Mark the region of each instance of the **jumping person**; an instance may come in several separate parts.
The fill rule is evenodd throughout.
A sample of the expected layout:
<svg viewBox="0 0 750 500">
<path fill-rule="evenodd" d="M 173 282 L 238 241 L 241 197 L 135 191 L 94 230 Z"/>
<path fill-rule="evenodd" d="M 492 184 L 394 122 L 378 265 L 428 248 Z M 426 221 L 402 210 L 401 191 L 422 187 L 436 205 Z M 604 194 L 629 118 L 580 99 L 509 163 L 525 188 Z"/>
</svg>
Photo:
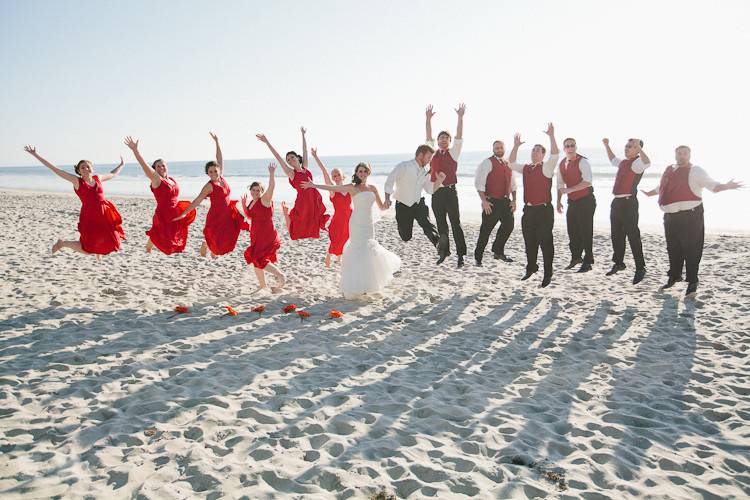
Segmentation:
<svg viewBox="0 0 750 500">
<path fill-rule="evenodd" d="M 331 261 L 331 256 L 335 256 L 340 264 L 344 246 L 349 237 L 349 220 L 352 210 L 352 201 L 350 193 L 334 192 L 330 192 L 329 198 L 334 207 L 334 214 L 328 226 L 329 242 L 329 247 L 326 255 L 325 262 L 326 267 L 330 267 Z M 337 186 L 343 185 L 343 177 L 341 172 L 338 168 L 334 168 L 329 174 L 327 169 L 318 156 L 316 148 L 311 148 L 311 153 L 322 172 L 326 186 L 338 185 Z"/>
</svg>

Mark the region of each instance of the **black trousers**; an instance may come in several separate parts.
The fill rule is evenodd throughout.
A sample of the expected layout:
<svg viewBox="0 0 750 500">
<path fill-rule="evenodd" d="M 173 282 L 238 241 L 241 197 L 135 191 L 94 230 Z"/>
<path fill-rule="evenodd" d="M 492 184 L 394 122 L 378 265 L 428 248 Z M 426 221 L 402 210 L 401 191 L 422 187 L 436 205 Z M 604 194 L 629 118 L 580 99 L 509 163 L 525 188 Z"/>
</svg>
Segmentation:
<svg viewBox="0 0 750 500">
<path fill-rule="evenodd" d="M 611 205 L 610 219 L 611 223 L 611 236 L 613 251 L 613 255 L 612 260 L 615 264 L 624 265 L 625 245 L 626 237 L 629 243 L 637 269 L 645 269 L 645 261 L 643 253 L 640 233 L 638 225 L 639 215 L 639 206 L 637 198 L 634 196 L 627 198 L 614 198 Z"/>
<path fill-rule="evenodd" d="M 504 254 L 505 245 L 511 234 L 514 227 L 514 217 L 512 212 L 510 199 L 506 198 L 487 198 L 492 205 L 492 210 L 490 214 L 482 213 L 482 220 L 478 239 L 475 250 L 475 260 L 481 262 L 487 244 L 494 228 L 500 221 L 500 226 L 497 231 L 492 247 L 493 253 L 500 254 Z"/>
<path fill-rule="evenodd" d="M 527 262 L 526 272 L 534 272 L 538 270 L 537 259 L 539 247 L 541 247 L 543 258 L 544 272 L 544 276 L 551 276 L 554 256 L 553 230 L 554 222 L 554 212 L 551 202 L 550 204 L 534 206 L 525 206 L 523 210 L 522 223 L 522 231 L 524 239 Z"/>
<path fill-rule="evenodd" d="M 675 280 L 682 276 L 683 264 L 686 268 L 686 276 L 688 283 L 697 283 L 699 266 L 702 255 L 704 243 L 704 210 L 702 204 L 694 209 L 664 214 L 664 226 L 670 267 L 668 275 Z"/>
<path fill-rule="evenodd" d="M 594 264 L 593 249 L 593 220 L 596 207 L 596 200 L 593 194 L 590 194 L 585 197 L 578 200 L 568 201 L 568 206 L 566 214 L 567 224 L 567 229 L 569 237 L 569 245 L 572 259 L 581 259 L 583 254 L 583 263 Z"/>
<path fill-rule="evenodd" d="M 450 186 L 446 187 L 442 187 L 432 195 L 432 207 L 436 220 L 437 228 L 439 236 L 438 251 L 440 255 L 450 255 L 450 247 L 448 231 L 448 222 L 445 217 L 450 221 L 450 226 L 456 246 L 456 251 L 458 256 L 466 256 L 467 250 L 464 235 L 460 222 L 459 206 L 457 192 L 455 186 Z"/>
<path fill-rule="evenodd" d="M 395 206 L 396 218 L 399 235 L 403 241 L 409 241 L 412 237 L 414 219 L 418 223 L 427 237 L 433 245 L 437 245 L 439 238 L 435 227 L 431 222 L 429 218 L 429 210 L 423 198 L 421 198 L 419 202 L 409 206 L 397 201 Z"/>
</svg>

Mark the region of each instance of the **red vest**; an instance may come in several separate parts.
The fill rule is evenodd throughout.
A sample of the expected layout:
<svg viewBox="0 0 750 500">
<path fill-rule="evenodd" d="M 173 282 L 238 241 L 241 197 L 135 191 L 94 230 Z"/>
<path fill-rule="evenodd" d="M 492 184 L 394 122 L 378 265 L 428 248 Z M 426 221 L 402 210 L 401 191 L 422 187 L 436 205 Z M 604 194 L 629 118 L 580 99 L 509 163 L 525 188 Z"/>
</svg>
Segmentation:
<svg viewBox="0 0 750 500">
<path fill-rule="evenodd" d="M 676 168 L 670 164 L 665 170 L 660 181 L 658 204 L 663 206 L 678 202 L 687 201 L 699 201 L 703 199 L 698 196 L 690 189 L 689 182 L 689 177 L 691 166 Z"/>
<path fill-rule="evenodd" d="M 619 165 L 613 189 L 613 195 L 637 195 L 637 186 L 643 174 L 636 174 L 631 167 L 636 159 L 629 160 L 627 159 L 621 161 Z"/>
<path fill-rule="evenodd" d="M 494 155 L 489 158 L 492 168 L 487 176 L 485 188 L 485 192 L 488 197 L 499 199 L 510 196 L 511 190 L 511 186 L 512 172 L 507 163 L 503 160 L 498 160 Z"/>
<path fill-rule="evenodd" d="M 583 179 L 579 164 L 582 156 L 577 154 L 575 159 L 571 161 L 567 161 L 567 159 L 563 159 L 559 165 L 559 170 L 563 179 L 565 186 L 569 188 L 577 185 L 584 180 Z M 575 201 L 583 198 L 594 192 L 593 189 L 590 185 L 588 188 L 569 193 L 567 195 L 569 201 Z"/>
<path fill-rule="evenodd" d="M 545 176 L 543 172 L 543 164 L 541 163 L 535 167 L 531 164 L 524 165 L 523 172 L 524 198 L 524 203 L 532 205 L 538 205 L 546 203 L 551 203 L 552 199 L 551 193 L 552 179 Z"/>
<path fill-rule="evenodd" d="M 431 169 L 431 180 L 434 182 L 437 178 L 437 172 L 443 172 L 447 175 L 443 183 L 444 187 L 457 184 L 457 163 L 451 156 L 448 149 L 443 152 L 439 150 L 434 154 L 430 163 Z"/>
</svg>

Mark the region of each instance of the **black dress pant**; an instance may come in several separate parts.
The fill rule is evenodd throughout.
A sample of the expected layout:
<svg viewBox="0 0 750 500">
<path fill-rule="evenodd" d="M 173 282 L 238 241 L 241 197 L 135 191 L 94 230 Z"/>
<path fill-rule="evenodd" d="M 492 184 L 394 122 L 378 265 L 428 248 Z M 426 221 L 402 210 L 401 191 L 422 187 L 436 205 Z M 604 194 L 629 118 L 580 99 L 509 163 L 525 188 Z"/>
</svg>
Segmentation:
<svg viewBox="0 0 750 500">
<path fill-rule="evenodd" d="M 594 264 L 593 251 L 593 220 L 596 207 L 596 201 L 593 194 L 590 194 L 585 197 L 577 200 L 568 201 L 568 206 L 566 214 L 567 224 L 567 229 L 569 237 L 569 245 L 572 259 L 582 259 L 584 263 Z"/>
<path fill-rule="evenodd" d="M 487 244 L 494 228 L 500 221 L 500 226 L 497 231 L 492 247 L 493 254 L 504 254 L 505 245 L 511 234 L 514 227 L 514 217 L 512 212 L 510 199 L 506 198 L 487 198 L 492 205 L 491 214 L 486 214 L 483 210 L 479 236 L 475 250 L 475 260 L 481 262 Z"/>
<path fill-rule="evenodd" d="M 614 198 L 611 205 L 610 219 L 611 223 L 611 236 L 613 251 L 612 261 L 616 264 L 624 266 L 625 244 L 626 237 L 627 238 L 634 258 L 636 269 L 645 269 L 645 261 L 643 253 L 640 233 L 638 225 L 639 215 L 639 206 L 637 198 L 633 195 L 628 198 Z"/>
<path fill-rule="evenodd" d="M 527 262 L 526 272 L 534 272 L 538 270 L 537 259 L 539 247 L 541 247 L 543 258 L 544 272 L 544 276 L 552 276 L 552 267 L 554 256 L 553 229 L 554 223 L 554 212 L 551 202 L 550 204 L 531 206 L 525 206 L 523 210 L 522 223 L 522 231 L 524 239 Z"/>
<path fill-rule="evenodd" d="M 448 229 L 448 222 L 446 218 L 450 221 L 450 226 L 456 246 L 456 251 L 458 256 L 466 256 L 467 250 L 464 235 L 460 222 L 459 206 L 457 193 L 455 185 L 442 187 L 432 195 L 432 207 L 436 220 L 437 228 L 439 236 L 438 252 L 441 256 L 450 254 L 450 247 Z"/>
<path fill-rule="evenodd" d="M 395 207 L 397 225 L 400 237 L 404 241 L 409 241 L 412 237 L 413 225 L 415 219 L 427 237 L 433 245 L 437 245 L 439 238 L 435 227 L 431 222 L 429 218 L 429 210 L 423 198 L 421 198 L 419 202 L 409 206 L 397 201 Z"/>
<path fill-rule="evenodd" d="M 697 283 L 699 266 L 702 255 L 704 243 L 704 210 L 702 204 L 690 210 L 664 214 L 664 225 L 670 268 L 668 274 L 671 279 L 678 279 L 682 276 L 683 264 L 686 268 L 686 276 L 688 283 Z"/>
</svg>

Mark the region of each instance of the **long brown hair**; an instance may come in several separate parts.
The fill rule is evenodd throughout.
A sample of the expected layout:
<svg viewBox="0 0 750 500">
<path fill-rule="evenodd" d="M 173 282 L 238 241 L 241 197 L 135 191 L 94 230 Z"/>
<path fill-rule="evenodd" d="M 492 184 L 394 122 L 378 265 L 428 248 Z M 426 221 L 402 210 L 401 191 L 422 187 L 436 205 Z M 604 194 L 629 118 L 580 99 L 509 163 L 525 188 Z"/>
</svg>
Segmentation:
<svg viewBox="0 0 750 500">
<path fill-rule="evenodd" d="M 371 168 L 369 164 L 365 162 L 360 162 L 360 163 L 356 165 L 352 179 L 352 183 L 355 185 L 359 185 L 362 183 L 361 179 L 357 176 L 357 172 L 360 168 L 364 168 L 367 172 L 369 176 L 372 172 Z"/>
</svg>

